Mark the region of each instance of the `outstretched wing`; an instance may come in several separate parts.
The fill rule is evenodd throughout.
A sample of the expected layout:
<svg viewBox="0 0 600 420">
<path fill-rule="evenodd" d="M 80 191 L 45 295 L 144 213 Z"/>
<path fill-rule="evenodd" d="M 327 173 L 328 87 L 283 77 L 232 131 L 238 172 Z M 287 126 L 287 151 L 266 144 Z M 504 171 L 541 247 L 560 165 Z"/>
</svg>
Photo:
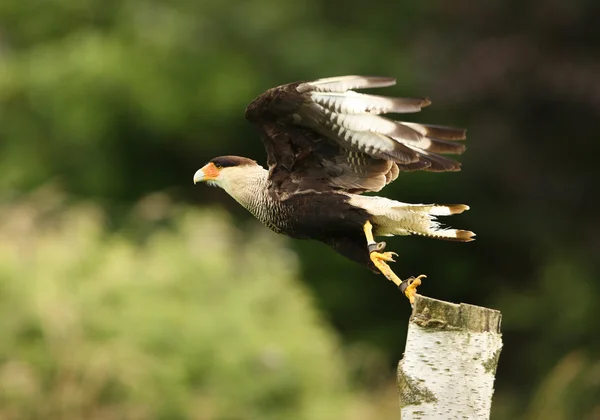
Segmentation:
<svg viewBox="0 0 600 420">
<path fill-rule="evenodd" d="M 345 76 L 283 85 L 269 90 L 254 100 L 246 110 L 246 117 L 260 129 L 267 153 L 272 187 L 279 192 L 290 193 L 306 190 L 324 191 L 329 190 L 341 190 L 353 192 L 378 191 L 398 176 L 399 171 L 423 170 L 432 171 L 460 171 L 460 163 L 440 154 L 461 154 L 466 147 L 456 141 L 465 139 L 465 129 L 397 121 L 384 117 L 379 114 L 417 112 L 431 103 L 427 98 L 395 98 L 358 93 L 351 90 L 392 86 L 396 79 L 384 77 Z"/>
</svg>

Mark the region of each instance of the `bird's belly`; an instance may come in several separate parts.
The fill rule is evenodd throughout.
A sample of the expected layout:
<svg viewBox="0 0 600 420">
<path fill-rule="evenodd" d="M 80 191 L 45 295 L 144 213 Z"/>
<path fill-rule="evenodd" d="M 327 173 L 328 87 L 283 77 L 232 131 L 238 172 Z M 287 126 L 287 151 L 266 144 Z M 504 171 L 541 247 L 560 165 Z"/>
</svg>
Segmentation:
<svg viewBox="0 0 600 420">
<path fill-rule="evenodd" d="M 266 202 L 259 206 L 248 208 L 258 220 L 275 232 L 296 238 L 303 239 L 309 238 L 320 239 L 332 236 L 341 236 L 361 232 L 364 223 L 368 218 L 368 214 L 363 209 L 357 208 L 347 203 L 347 197 L 339 194 L 301 194 L 279 202 L 273 201 Z"/>
</svg>

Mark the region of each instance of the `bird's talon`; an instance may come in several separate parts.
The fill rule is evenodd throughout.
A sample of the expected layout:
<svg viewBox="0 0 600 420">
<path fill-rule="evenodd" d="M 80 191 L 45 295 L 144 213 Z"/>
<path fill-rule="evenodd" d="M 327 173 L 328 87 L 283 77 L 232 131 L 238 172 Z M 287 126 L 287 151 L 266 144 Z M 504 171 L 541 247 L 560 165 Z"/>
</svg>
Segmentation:
<svg viewBox="0 0 600 420">
<path fill-rule="evenodd" d="M 409 299 L 411 306 L 414 304 L 414 297 L 417 291 L 417 287 L 421 284 L 421 279 L 426 278 L 426 275 L 422 274 L 417 277 L 416 278 L 412 277 L 403 281 L 402 282 L 399 287 L 400 291 Z"/>
<path fill-rule="evenodd" d="M 386 257 L 390 259 L 387 260 L 391 262 L 395 262 L 394 256 L 395 257 L 399 256 L 398 255 L 397 253 L 393 252 L 386 252 Z"/>
<path fill-rule="evenodd" d="M 389 262 L 395 262 L 394 258 L 393 257 L 398 255 L 397 253 L 393 252 L 385 252 L 383 253 L 377 253 L 375 254 L 378 259 Z"/>
</svg>

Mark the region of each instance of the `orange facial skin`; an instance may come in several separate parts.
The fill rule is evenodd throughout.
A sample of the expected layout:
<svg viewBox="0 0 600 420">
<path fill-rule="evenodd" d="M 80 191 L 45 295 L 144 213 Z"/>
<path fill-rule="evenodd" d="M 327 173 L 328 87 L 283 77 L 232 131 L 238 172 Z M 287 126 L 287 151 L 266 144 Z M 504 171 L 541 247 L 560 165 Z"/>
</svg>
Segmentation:
<svg viewBox="0 0 600 420">
<path fill-rule="evenodd" d="M 219 169 L 214 165 L 215 164 L 211 162 L 209 163 L 203 167 L 201 169 L 204 174 L 204 179 L 205 181 L 209 180 L 213 180 L 217 178 L 219 174 Z"/>
</svg>

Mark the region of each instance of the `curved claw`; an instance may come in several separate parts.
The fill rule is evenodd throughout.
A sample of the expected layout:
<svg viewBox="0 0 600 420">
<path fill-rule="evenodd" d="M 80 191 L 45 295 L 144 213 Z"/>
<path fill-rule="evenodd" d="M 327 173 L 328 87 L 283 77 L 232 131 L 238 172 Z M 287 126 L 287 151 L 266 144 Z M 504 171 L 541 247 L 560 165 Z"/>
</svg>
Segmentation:
<svg viewBox="0 0 600 420">
<path fill-rule="evenodd" d="M 421 284 L 421 279 L 428 277 L 423 274 L 415 278 L 411 277 L 403 281 L 402 282 L 399 287 L 400 291 L 408 298 L 412 306 L 414 303 L 414 297 L 417 291 L 417 287 Z"/>
<path fill-rule="evenodd" d="M 384 261 L 391 262 L 395 262 L 394 258 L 392 257 L 398 256 L 398 254 L 394 252 L 386 252 L 382 253 L 378 253 L 376 254 L 379 259 Z"/>
</svg>

